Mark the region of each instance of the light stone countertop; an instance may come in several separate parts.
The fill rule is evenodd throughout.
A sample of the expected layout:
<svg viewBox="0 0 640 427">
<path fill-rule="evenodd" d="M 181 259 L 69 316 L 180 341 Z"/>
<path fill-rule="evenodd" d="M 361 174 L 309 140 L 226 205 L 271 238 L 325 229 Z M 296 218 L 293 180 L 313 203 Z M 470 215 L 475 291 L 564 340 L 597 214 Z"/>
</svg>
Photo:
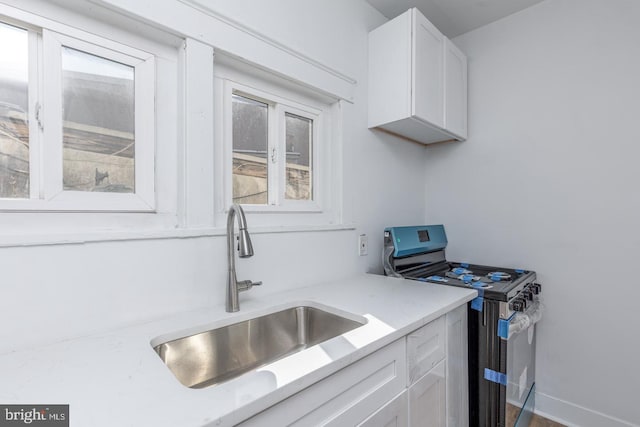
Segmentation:
<svg viewBox="0 0 640 427">
<path fill-rule="evenodd" d="M 214 426 L 232 426 L 265 409 L 392 342 L 477 296 L 474 290 L 367 274 L 350 278 L 291 290 L 254 299 L 242 298 L 248 294 L 241 294 L 241 310 L 237 313 L 226 313 L 223 306 L 179 314 L 163 319 L 27 350 L 0 355 L 0 404 L 70 404 L 70 426 L 165 426 L 169 427 Z M 233 323 L 296 305 L 327 306 L 331 309 L 348 313 L 347 317 L 365 317 L 366 324 L 331 340 L 309 348 L 222 384 L 204 389 L 190 389 L 179 383 L 152 348 L 152 344 Z"/>
</svg>

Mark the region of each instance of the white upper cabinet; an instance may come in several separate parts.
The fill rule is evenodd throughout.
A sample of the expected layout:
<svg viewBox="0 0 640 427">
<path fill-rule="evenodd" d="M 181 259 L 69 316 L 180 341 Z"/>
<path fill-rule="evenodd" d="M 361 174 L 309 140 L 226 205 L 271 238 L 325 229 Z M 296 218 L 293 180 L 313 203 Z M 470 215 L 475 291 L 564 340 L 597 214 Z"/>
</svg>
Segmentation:
<svg viewBox="0 0 640 427">
<path fill-rule="evenodd" d="M 450 140 L 464 140 L 467 136 L 467 63 L 465 55 L 415 8 L 413 8 L 369 33 L 369 106 L 368 127 L 379 128 L 400 136 L 426 144 Z"/>
<path fill-rule="evenodd" d="M 411 98 L 413 115 L 420 119 L 444 129 L 444 69 L 445 63 L 443 54 L 446 40 L 445 36 L 419 12 L 415 9 L 416 13 L 412 13 L 412 26 L 413 30 L 412 45 L 412 60 L 413 64 L 412 75 L 412 91 Z"/>
<path fill-rule="evenodd" d="M 444 128 L 461 139 L 467 139 L 467 58 L 450 40 L 446 39 L 445 44 L 444 69 L 445 71 L 445 105 Z"/>
</svg>

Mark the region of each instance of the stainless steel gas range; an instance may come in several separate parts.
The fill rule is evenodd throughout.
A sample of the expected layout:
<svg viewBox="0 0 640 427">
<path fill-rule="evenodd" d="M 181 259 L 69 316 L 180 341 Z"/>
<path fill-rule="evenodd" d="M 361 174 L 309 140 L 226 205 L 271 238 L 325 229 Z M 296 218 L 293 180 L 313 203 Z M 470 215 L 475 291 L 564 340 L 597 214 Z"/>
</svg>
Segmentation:
<svg viewBox="0 0 640 427">
<path fill-rule="evenodd" d="M 445 254 L 447 240 L 443 224 L 405 227 L 388 227 L 384 233 L 383 265 L 386 275 L 394 276 L 443 285 L 471 288 L 478 290 L 478 297 L 469 303 L 468 316 L 469 380 L 469 426 L 474 427 L 499 427 L 528 426 L 535 404 L 535 323 L 540 320 L 542 311 L 540 301 L 541 285 L 536 282 L 536 272 L 523 269 L 495 267 L 447 261 Z"/>
</svg>

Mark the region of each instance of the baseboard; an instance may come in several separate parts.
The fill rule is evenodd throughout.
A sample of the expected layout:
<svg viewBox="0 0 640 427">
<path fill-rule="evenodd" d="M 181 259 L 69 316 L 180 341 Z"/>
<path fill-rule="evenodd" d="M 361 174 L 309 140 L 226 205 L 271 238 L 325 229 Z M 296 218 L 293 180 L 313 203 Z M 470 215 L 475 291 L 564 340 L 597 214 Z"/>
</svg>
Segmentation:
<svg viewBox="0 0 640 427">
<path fill-rule="evenodd" d="M 600 427 L 604 426 L 611 427 L 640 427 L 640 425 L 636 424 L 589 409 L 536 391 L 535 402 L 535 413 L 543 417 L 570 427 Z"/>
</svg>

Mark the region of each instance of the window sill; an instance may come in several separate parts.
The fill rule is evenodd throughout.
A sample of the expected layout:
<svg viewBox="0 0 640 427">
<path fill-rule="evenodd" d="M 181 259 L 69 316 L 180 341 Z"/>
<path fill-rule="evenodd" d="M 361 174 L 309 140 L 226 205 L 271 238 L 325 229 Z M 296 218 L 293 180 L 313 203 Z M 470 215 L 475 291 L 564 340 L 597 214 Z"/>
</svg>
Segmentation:
<svg viewBox="0 0 640 427">
<path fill-rule="evenodd" d="M 0 237 L 0 247 L 21 247 L 80 244 L 103 242 L 173 239 L 197 238 L 226 235 L 226 228 L 191 228 L 189 229 L 155 230 L 141 231 L 107 231 L 74 233 L 19 235 L 5 235 Z M 355 224 L 339 224 L 337 225 L 285 226 L 261 226 L 253 227 L 249 226 L 250 234 L 265 234 L 311 232 L 338 231 L 355 230 Z"/>
</svg>

